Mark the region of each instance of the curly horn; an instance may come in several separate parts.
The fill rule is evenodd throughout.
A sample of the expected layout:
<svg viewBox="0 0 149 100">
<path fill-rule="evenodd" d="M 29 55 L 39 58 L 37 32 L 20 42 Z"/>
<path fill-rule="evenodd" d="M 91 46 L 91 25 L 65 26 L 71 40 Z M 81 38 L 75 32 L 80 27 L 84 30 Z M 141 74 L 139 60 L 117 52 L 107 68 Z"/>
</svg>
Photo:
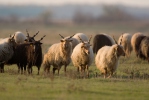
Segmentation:
<svg viewBox="0 0 149 100">
<path fill-rule="evenodd" d="M 120 41 L 120 46 L 122 42 L 123 35 L 123 33 Z"/>
<path fill-rule="evenodd" d="M 58 35 L 62 36 L 60 37 L 64 39 L 64 37 L 60 34 Z"/>
<path fill-rule="evenodd" d="M 73 34 L 73 35 L 68 38 L 68 39 L 72 38 L 75 34 Z"/>
<path fill-rule="evenodd" d="M 116 44 L 118 44 L 114 36 L 113 37 L 113 38 Z"/>
<path fill-rule="evenodd" d="M 43 38 L 47 35 L 44 35 L 39 41 L 43 40 Z"/>
<path fill-rule="evenodd" d="M 39 32 L 39 31 L 32 37 L 34 38 Z"/>
<path fill-rule="evenodd" d="M 27 37 L 29 37 L 29 34 L 27 29 L 26 28 Z"/>
<path fill-rule="evenodd" d="M 84 43 L 84 41 L 80 38 L 82 37 L 78 36 L 81 42 Z"/>
<path fill-rule="evenodd" d="M 91 34 L 89 41 L 87 42 L 90 43 L 92 36 Z"/>
</svg>

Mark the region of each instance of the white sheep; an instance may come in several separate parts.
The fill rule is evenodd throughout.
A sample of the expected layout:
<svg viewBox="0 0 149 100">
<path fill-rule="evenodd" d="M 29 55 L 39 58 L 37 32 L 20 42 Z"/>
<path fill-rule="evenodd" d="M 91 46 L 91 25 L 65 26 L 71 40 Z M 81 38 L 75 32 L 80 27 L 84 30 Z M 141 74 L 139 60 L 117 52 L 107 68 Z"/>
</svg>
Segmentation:
<svg viewBox="0 0 149 100">
<path fill-rule="evenodd" d="M 81 38 L 82 37 L 77 36 L 79 37 L 81 41 L 81 43 L 80 43 L 74 48 L 71 56 L 72 62 L 75 67 L 77 67 L 79 73 L 79 70 L 85 74 L 85 68 L 87 71 L 87 75 L 89 78 L 89 66 L 92 64 L 94 57 L 93 51 L 90 44 L 91 37 L 89 41 L 83 41 Z"/>
<path fill-rule="evenodd" d="M 78 40 L 80 42 L 81 42 L 79 38 L 79 37 L 84 41 L 88 41 L 88 37 L 83 33 L 77 33 L 72 37 Z"/>
<path fill-rule="evenodd" d="M 18 31 L 16 32 L 15 33 L 15 37 L 14 38 L 16 43 L 19 44 L 24 43 L 24 42 L 27 38 L 22 32 Z"/>
<path fill-rule="evenodd" d="M 71 58 L 70 58 L 72 51 L 71 40 L 69 40 L 73 37 L 71 36 L 68 38 L 64 38 L 64 37 L 60 35 L 62 38 L 60 41 L 60 43 L 53 44 L 48 50 L 48 51 L 44 56 L 43 64 L 42 64 L 44 68 L 44 71 L 48 73 L 50 70 L 50 66 L 53 65 L 53 75 L 55 72 L 55 70 L 58 70 L 58 75 L 59 73 L 59 71 L 63 64 L 64 66 L 64 70 L 66 74 L 66 68 L 69 64 L 71 62 Z"/>
<path fill-rule="evenodd" d="M 6 62 L 13 56 L 14 52 L 14 48 L 16 44 L 15 39 L 14 41 L 14 37 L 15 36 L 3 39 L 0 40 L 0 72 L 4 72 L 4 63 Z"/>
<path fill-rule="evenodd" d="M 95 62 L 97 69 L 98 69 L 100 70 L 103 75 L 104 73 L 104 77 L 105 79 L 108 73 L 109 75 L 108 77 L 110 78 L 113 74 L 117 68 L 118 64 L 118 63 L 120 56 L 124 56 L 125 54 L 125 53 L 122 46 L 117 44 L 115 44 L 111 46 L 105 46 L 98 50 L 97 54 L 95 58 Z"/>
<path fill-rule="evenodd" d="M 131 39 L 132 35 L 128 33 L 125 33 L 121 35 L 118 40 L 118 44 L 121 45 L 122 45 L 124 50 L 127 57 L 129 57 L 132 51 Z M 120 44 L 120 43 L 121 43 L 122 44 Z"/>
</svg>

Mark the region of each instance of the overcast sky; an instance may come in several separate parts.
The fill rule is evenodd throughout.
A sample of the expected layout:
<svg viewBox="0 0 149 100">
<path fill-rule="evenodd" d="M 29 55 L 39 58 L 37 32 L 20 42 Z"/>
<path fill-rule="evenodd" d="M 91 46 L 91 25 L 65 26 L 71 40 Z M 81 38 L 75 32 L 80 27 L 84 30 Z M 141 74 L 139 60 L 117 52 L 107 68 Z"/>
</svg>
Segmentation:
<svg viewBox="0 0 149 100">
<path fill-rule="evenodd" d="M 146 6 L 149 7 L 149 0 L 0 0 L 0 4 L 4 4 L 8 5 L 9 4 L 14 5 L 12 4 L 17 5 L 31 4 L 44 5 L 54 4 L 59 5 L 69 3 L 76 4 L 81 4 L 79 3 L 84 4 L 86 4 L 84 3 L 89 4 L 99 4 L 97 3 L 104 4 L 122 4 L 127 5 L 138 6 L 142 7 Z"/>
</svg>

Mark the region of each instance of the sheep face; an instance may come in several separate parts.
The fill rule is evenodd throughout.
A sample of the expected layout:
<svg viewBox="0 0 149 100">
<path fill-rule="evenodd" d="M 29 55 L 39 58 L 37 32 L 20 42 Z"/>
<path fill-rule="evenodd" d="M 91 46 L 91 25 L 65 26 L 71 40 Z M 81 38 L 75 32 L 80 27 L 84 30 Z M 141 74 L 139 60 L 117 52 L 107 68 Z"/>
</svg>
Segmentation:
<svg viewBox="0 0 149 100">
<path fill-rule="evenodd" d="M 86 43 L 82 43 L 81 49 L 83 53 L 86 53 L 84 54 L 89 55 L 90 53 L 89 48 L 90 50 L 90 44 Z"/>
<path fill-rule="evenodd" d="M 125 53 L 122 46 L 121 45 L 117 45 L 116 49 L 118 58 L 120 56 L 125 56 Z"/>
<path fill-rule="evenodd" d="M 73 40 L 67 39 L 61 39 L 60 42 L 61 42 L 61 46 L 65 49 L 69 48 L 69 43 Z"/>
</svg>

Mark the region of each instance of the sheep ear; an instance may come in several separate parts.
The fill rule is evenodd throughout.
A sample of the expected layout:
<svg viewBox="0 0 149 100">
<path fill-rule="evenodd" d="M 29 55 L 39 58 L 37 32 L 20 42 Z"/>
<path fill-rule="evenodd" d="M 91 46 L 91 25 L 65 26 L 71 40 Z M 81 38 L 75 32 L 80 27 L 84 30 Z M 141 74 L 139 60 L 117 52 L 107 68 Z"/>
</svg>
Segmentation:
<svg viewBox="0 0 149 100">
<path fill-rule="evenodd" d="M 28 42 L 28 40 L 26 39 L 23 41 Z"/>
<path fill-rule="evenodd" d="M 84 45 L 82 45 L 81 48 L 84 48 Z"/>
<path fill-rule="evenodd" d="M 63 38 L 62 40 L 61 38 L 60 42 L 64 42 Z"/>
<path fill-rule="evenodd" d="M 116 46 L 115 48 L 116 52 L 118 50 L 118 46 Z"/>
</svg>

